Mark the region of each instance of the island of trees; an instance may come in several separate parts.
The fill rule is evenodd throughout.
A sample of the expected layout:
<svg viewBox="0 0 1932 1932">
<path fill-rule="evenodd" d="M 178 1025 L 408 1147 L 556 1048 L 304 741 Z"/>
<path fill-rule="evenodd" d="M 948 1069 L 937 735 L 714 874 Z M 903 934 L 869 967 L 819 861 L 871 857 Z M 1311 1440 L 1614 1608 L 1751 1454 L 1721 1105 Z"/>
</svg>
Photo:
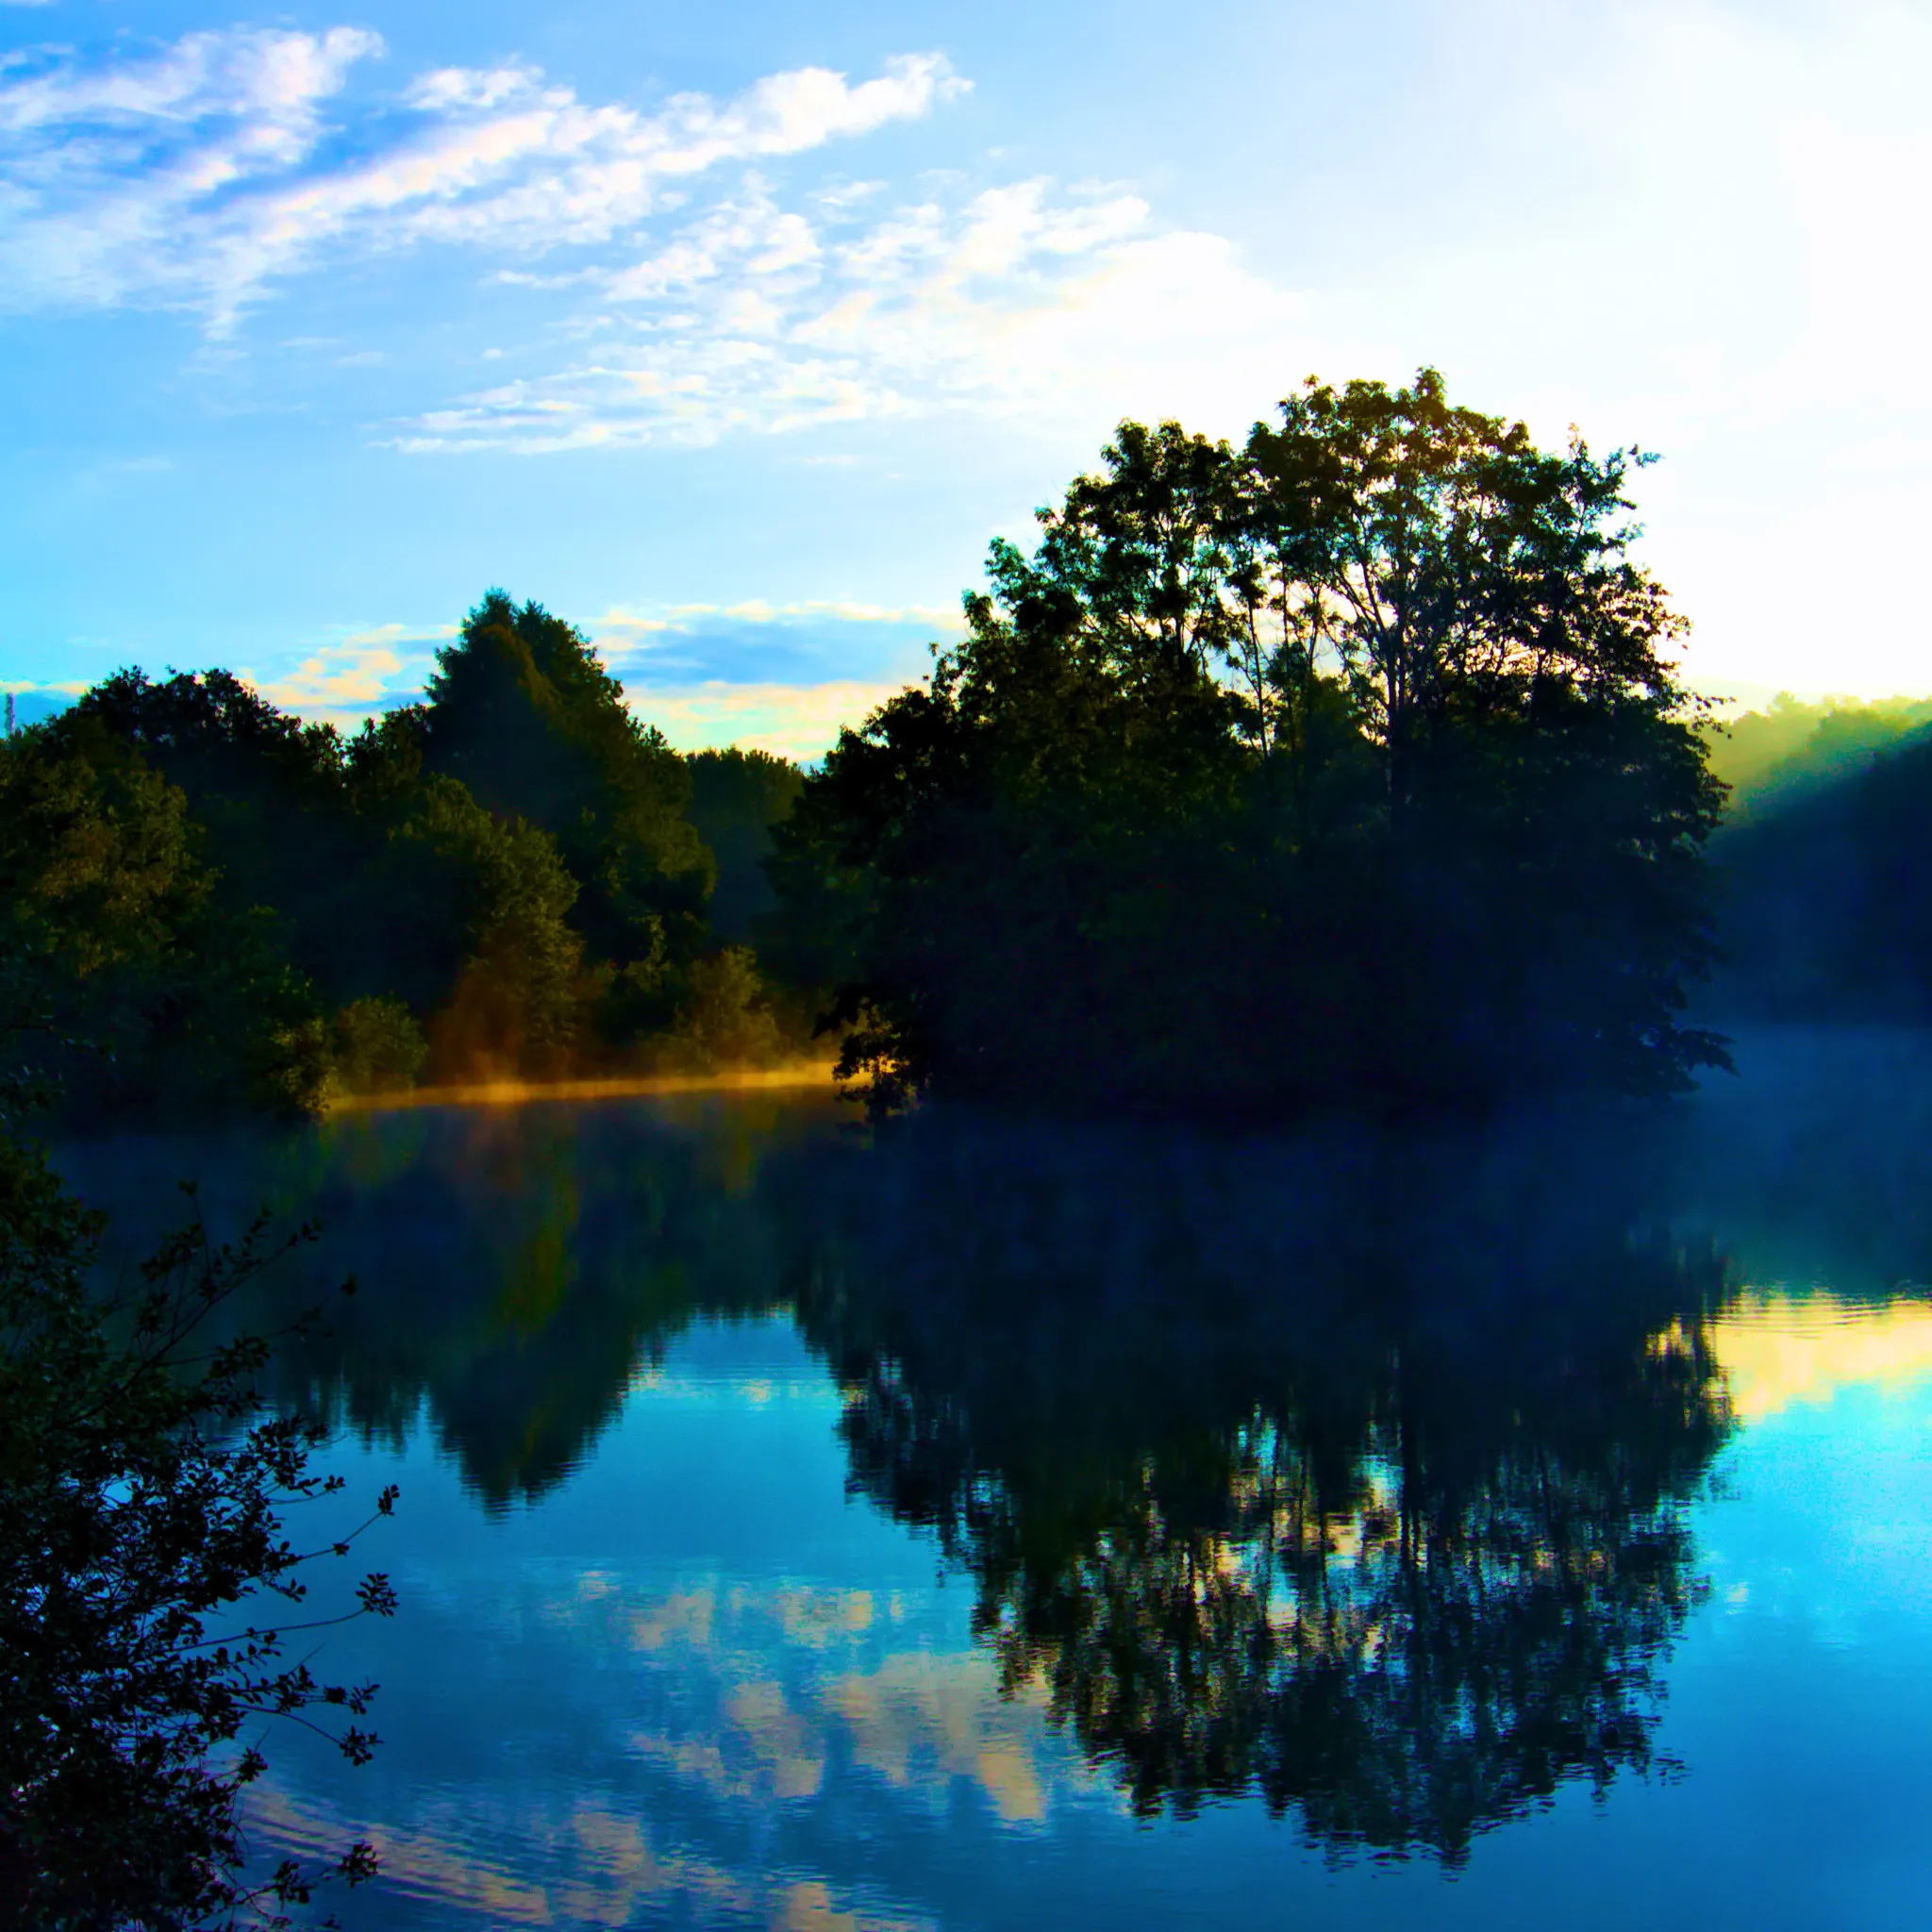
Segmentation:
<svg viewBox="0 0 1932 1932">
<path fill-rule="evenodd" d="M 878 1094 L 1042 1095 L 1086 1108 L 1278 1116 L 1312 1106 L 1485 1106 L 1560 1084 L 1667 1092 L 1724 1056 L 1717 1038 L 1682 1021 L 1687 990 L 1714 957 L 1706 845 L 1724 801 L 1674 657 L 1684 624 L 1632 556 L 1627 485 L 1641 453 L 1541 452 L 1521 425 L 1452 405 L 1428 371 L 1411 388 L 1308 386 L 1241 446 L 1124 424 L 1097 473 L 1074 482 L 1031 554 L 995 542 L 988 593 L 968 598 L 969 637 L 930 676 L 841 739 L 780 834 L 776 878 L 800 929 L 819 938 L 816 976 L 838 986 L 846 1073 L 867 1074 Z"/>
<path fill-rule="evenodd" d="M 325 1103 L 331 1094 L 443 1080 L 770 1060 L 806 1045 L 815 1015 L 881 1103 L 923 1093 L 1259 1116 L 1373 1094 L 1384 1105 L 1482 1103 L 1572 1080 L 1665 1091 L 1723 1054 L 1714 1037 L 1680 1023 L 1685 986 L 1712 958 L 1703 848 L 1723 801 L 1671 654 L 1682 623 L 1628 553 L 1628 453 L 1541 452 L 1520 425 L 1453 406 L 1429 372 L 1409 388 L 1309 386 L 1241 446 L 1130 424 L 1053 512 L 1032 555 L 997 542 L 963 642 L 806 774 L 753 752 L 684 758 L 632 715 L 582 634 L 537 606 L 489 593 L 441 658 L 424 700 L 343 735 L 279 713 L 232 674 L 111 676 L 59 718 L 11 740 L 0 767 L 0 856 L 16 966 L 31 980 L 45 1052 L 81 1113 Z"/>
</svg>

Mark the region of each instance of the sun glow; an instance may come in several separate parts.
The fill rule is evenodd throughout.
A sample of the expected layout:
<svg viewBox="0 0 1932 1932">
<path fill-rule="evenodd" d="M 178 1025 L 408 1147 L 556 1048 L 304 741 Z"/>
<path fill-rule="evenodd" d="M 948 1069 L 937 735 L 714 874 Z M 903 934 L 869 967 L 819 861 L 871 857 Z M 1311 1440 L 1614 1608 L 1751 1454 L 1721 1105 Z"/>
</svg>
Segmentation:
<svg viewBox="0 0 1932 1932">
<path fill-rule="evenodd" d="M 534 1103 L 819 1089 L 829 1091 L 834 1081 L 831 1062 L 800 1061 L 771 1068 L 728 1070 L 710 1074 L 638 1075 L 535 1081 L 506 1077 L 472 1083 L 425 1087 L 377 1094 L 339 1096 L 329 1104 L 331 1114 L 382 1112 L 436 1107 L 512 1107 Z"/>
</svg>

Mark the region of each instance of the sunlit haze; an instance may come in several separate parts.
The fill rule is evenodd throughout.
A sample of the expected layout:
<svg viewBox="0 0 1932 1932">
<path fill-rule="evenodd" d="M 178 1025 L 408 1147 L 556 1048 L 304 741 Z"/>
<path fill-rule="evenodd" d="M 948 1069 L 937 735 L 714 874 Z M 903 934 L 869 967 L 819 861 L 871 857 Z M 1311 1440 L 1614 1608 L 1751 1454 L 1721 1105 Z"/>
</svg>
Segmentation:
<svg viewBox="0 0 1932 1932">
<path fill-rule="evenodd" d="M 1524 418 L 1543 441 L 1640 442 L 1663 459 L 1640 478 L 1646 557 L 1695 622 L 1686 674 L 1722 695 L 1930 691 L 1924 614 L 1896 586 L 1932 509 L 1918 351 L 1928 278 L 1922 212 L 1932 186 L 1932 23 L 1917 6 L 1296 4 L 718 7 L 298 5 L 263 17 L 177 0 L 8 0 L 0 10 L 0 502 L 8 597 L 0 680 L 18 693 L 77 689 L 124 664 L 238 667 L 278 705 L 347 722 L 418 691 L 435 648 L 489 585 L 541 601 L 592 634 L 638 708 L 683 746 L 736 741 L 808 757 L 926 662 L 995 533 L 1021 535 L 1125 414 L 1237 435 L 1306 375 L 1402 378 L 1434 363 L 1457 400 Z"/>
</svg>

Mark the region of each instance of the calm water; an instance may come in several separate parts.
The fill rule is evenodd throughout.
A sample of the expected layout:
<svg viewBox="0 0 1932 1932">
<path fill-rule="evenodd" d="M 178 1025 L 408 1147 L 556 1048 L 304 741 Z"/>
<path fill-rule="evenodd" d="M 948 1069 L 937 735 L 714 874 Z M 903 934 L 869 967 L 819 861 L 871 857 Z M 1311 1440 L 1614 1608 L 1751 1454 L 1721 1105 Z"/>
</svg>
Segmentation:
<svg viewBox="0 0 1932 1932">
<path fill-rule="evenodd" d="M 1745 1042 L 1747 1077 L 1652 1121 L 1549 1120 L 1401 1144 L 1338 1128 L 1298 1145 L 1082 1134 L 934 1120 L 874 1145 L 830 1108 L 752 1098 L 406 1114 L 342 1124 L 275 1141 L 125 1142 L 72 1151 L 69 1170 L 132 1229 L 191 1172 L 218 1222 L 262 1201 L 325 1220 L 325 1242 L 283 1265 L 262 1312 L 297 1307 L 350 1270 L 361 1285 L 287 1379 L 340 1424 L 329 1458 L 361 1497 L 399 1481 L 400 1511 L 361 1547 L 398 1584 L 402 1614 L 333 1638 L 322 1666 L 380 1680 L 381 1751 L 365 1771 L 284 1738 L 254 1828 L 264 1854 L 374 1837 L 387 1876 L 345 1904 L 353 1926 L 664 1925 L 842 1928 L 1289 1924 L 1357 1927 L 1919 1926 L 1932 1875 L 1932 1061 L 1924 1043 L 1871 1035 Z"/>
</svg>

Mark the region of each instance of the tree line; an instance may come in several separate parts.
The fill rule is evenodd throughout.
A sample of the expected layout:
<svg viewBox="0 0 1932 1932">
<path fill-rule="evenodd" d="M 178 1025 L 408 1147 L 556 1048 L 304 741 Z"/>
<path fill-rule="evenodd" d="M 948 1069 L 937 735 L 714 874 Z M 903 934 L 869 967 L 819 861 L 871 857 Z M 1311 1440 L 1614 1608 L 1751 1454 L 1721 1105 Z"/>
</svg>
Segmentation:
<svg viewBox="0 0 1932 1932">
<path fill-rule="evenodd" d="M 744 750 L 681 756 L 633 713 L 584 635 L 538 605 L 490 592 L 441 653 L 424 698 L 344 734 L 280 713 L 232 674 L 113 676 L 0 754 L 0 874 L 14 1004 L 81 1115 L 325 1106 L 332 1095 L 481 1077 L 708 1068 L 837 1045 L 842 1074 L 885 1108 L 928 1094 L 1036 1108 L 1274 1119 L 1332 1108 L 1484 1109 L 1563 1087 L 1668 1093 L 1729 1059 L 1711 1015 L 1921 1014 L 1932 1002 L 1932 940 L 1908 827 L 1925 790 L 1924 707 L 1774 708 L 1724 727 L 1680 677 L 1686 621 L 1633 554 L 1639 450 L 1541 449 L 1521 424 L 1456 405 L 1427 370 L 1409 386 L 1307 384 L 1240 443 L 1129 422 L 1041 523 L 1033 547 L 995 541 L 960 644 L 840 741 L 815 771 Z"/>
</svg>

